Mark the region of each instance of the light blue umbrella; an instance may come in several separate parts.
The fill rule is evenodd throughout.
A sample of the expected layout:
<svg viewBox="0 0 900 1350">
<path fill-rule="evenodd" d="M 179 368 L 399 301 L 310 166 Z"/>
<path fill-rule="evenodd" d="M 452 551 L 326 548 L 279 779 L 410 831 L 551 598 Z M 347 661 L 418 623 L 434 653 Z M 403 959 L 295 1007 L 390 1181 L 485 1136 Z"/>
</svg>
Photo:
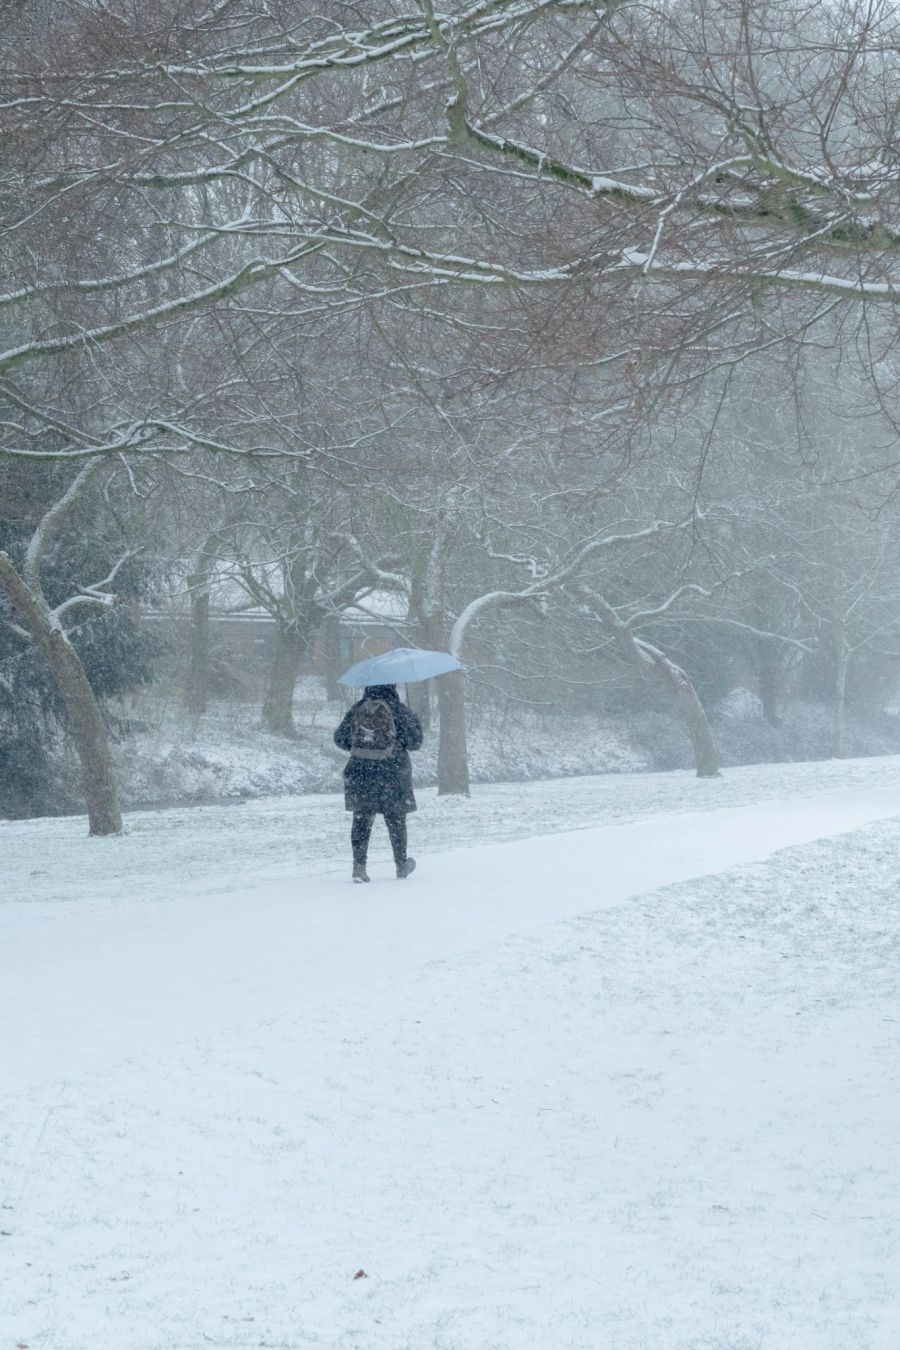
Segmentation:
<svg viewBox="0 0 900 1350">
<path fill-rule="evenodd" d="M 397 648 L 383 654 L 357 663 L 340 676 L 337 682 L 342 685 L 362 687 L 383 684 L 408 684 L 423 681 L 452 671 L 465 669 L 464 665 L 449 653 L 408 648 Z"/>
</svg>

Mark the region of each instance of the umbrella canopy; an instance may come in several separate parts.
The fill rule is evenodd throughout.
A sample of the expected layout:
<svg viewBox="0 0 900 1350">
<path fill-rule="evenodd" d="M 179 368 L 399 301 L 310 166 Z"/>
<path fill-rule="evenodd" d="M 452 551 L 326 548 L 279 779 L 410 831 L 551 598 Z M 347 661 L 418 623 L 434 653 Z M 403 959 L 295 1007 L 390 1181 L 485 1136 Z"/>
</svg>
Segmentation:
<svg viewBox="0 0 900 1350">
<path fill-rule="evenodd" d="M 408 684 L 418 682 L 453 671 L 465 669 L 464 665 L 449 653 L 408 648 L 397 648 L 380 655 L 357 663 L 340 676 L 337 682 L 342 685 L 362 687 L 381 684 Z"/>
</svg>

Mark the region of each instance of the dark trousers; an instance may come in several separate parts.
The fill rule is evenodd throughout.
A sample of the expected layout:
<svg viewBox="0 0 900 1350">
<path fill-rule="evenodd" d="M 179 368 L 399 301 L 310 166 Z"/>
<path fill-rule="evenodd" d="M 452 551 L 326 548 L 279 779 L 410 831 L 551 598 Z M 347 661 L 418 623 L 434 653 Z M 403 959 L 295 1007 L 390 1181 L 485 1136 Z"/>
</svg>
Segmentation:
<svg viewBox="0 0 900 1350">
<path fill-rule="evenodd" d="M 353 854 L 354 865 L 365 865 L 369 841 L 376 813 L 354 813 L 352 821 L 351 839 Z M 395 863 L 399 864 L 405 862 L 407 857 L 407 829 L 405 812 L 399 810 L 395 812 L 383 812 L 390 840 Z"/>
</svg>

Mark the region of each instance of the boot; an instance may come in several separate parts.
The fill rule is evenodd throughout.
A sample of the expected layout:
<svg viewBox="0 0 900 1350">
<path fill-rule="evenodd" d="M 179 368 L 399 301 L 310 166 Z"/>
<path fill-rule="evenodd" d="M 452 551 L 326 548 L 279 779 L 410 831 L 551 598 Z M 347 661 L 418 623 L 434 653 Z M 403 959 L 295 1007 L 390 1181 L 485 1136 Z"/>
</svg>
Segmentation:
<svg viewBox="0 0 900 1350">
<path fill-rule="evenodd" d="M 404 861 L 396 864 L 396 874 L 398 879 L 406 879 L 414 870 L 416 866 L 415 858 L 409 857 Z"/>
<path fill-rule="evenodd" d="M 354 883 L 366 883 L 370 881 L 364 864 L 353 864 L 352 879 Z"/>
</svg>

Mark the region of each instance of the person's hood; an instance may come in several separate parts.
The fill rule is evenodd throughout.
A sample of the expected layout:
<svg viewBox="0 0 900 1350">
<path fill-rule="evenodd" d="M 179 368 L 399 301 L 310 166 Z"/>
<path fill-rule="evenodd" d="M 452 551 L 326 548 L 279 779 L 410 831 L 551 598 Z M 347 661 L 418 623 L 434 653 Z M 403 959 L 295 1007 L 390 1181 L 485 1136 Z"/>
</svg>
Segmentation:
<svg viewBox="0 0 900 1350">
<path fill-rule="evenodd" d="M 392 684 L 385 684 L 381 685 L 369 686 L 364 689 L 363 699 L 376 699 L 399 702 L 399 697 L 396 686 Z"/>
</svg>

